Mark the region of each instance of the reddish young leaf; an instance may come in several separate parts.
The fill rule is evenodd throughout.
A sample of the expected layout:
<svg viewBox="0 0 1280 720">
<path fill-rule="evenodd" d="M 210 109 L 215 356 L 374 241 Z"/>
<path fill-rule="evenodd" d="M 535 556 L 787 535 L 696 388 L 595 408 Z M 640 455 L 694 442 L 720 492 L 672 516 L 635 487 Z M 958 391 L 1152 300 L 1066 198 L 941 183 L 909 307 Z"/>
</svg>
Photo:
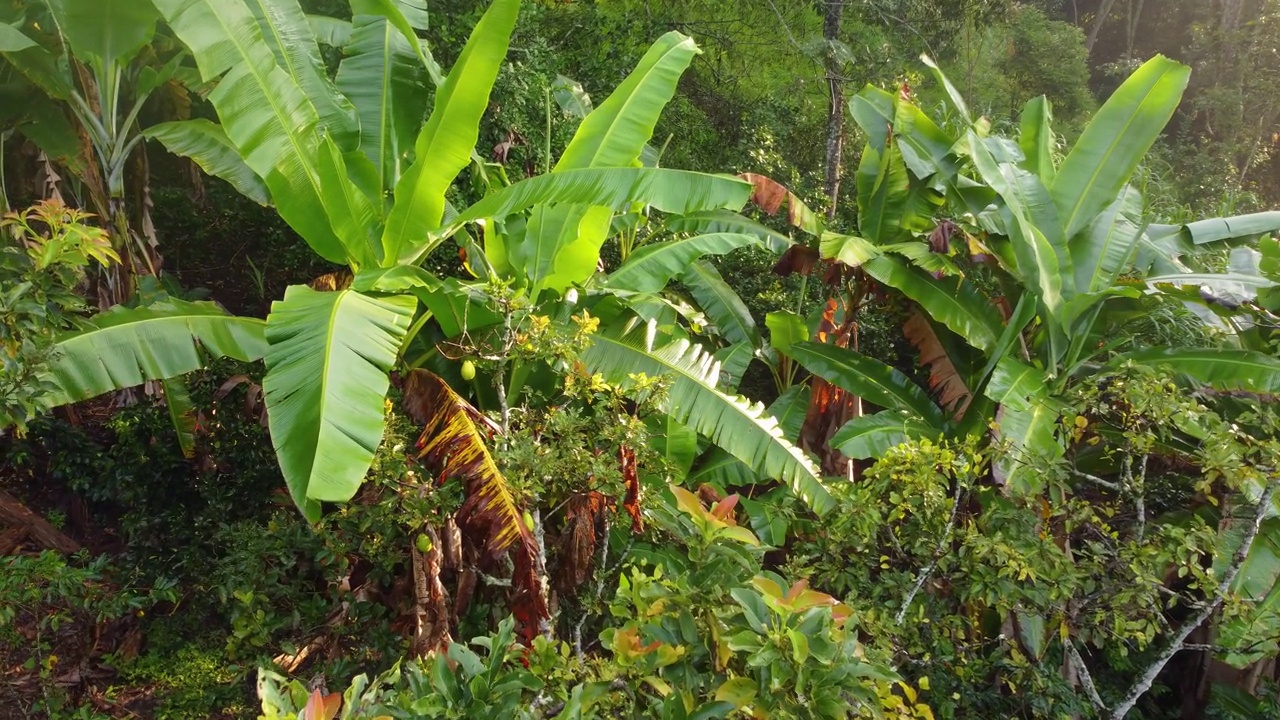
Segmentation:
<svg viewBox="0 0 1280 720">
<path fill-rule="evenodd" d="M 619 461 L 625 489 L 625 494 L 622 506 L 630 516 L 632 520 L 632 532 L 636 534 L 643 532 L 643 524 L 640 504 L 641 489 L 634 450 L 626 446 L 620 446 L 619 451 Z"/>
</svg>

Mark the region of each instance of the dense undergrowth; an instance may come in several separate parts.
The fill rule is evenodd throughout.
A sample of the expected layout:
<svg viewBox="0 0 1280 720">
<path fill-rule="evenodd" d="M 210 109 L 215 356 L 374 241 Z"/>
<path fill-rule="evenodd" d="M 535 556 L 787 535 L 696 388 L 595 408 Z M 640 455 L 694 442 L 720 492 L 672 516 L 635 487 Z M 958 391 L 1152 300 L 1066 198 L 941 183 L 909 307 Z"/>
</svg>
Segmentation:
<svg viewBox="0 0 1280 720">
<path fill-rule="evenodd" d="M 0 202 L 0 252 L 0 718 L 1056 718 L 1233 719 L 1280 717 L 1280 405 L 1280 225 L 1275 186 L 1274 2 L 1252 3 L 1247 23 L 1191 2 L 1115 3 L 1005 2 L 737 3 L 675 2 L 404 1 L 21 0 L 0 8 Z"/>
</svg>

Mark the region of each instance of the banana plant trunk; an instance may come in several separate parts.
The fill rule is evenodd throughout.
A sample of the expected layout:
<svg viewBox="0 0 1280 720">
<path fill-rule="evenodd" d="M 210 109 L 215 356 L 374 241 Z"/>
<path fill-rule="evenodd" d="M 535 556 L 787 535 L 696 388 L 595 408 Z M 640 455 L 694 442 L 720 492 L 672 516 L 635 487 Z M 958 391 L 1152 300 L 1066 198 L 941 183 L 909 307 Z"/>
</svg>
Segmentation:
<svg viewBox="0 0 1280 720">
<path fill-rule="evenodd" d="M 826 142 L 825 189 L 828 201 L 826 215 L 828 221 L 835 218 L 840 188 L 844 137 L 844 123 L 845 101 L 839 63 L 834 44 L 839 39 L 844 0 L 828 0 L 824 20 L 824 36 L 826 47 L 824 62 L 830 100 Z"/>
</svg>

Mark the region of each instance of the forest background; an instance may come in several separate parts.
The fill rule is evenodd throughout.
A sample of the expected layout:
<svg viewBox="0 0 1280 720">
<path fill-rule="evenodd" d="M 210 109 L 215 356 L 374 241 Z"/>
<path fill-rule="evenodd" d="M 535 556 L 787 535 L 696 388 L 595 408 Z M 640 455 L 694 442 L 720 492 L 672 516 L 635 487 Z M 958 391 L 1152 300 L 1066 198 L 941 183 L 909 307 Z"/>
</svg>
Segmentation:
<svg viewBox="0 0 1280 720">
<path fill-rule="evenodd" d="M 1178 639 L 1179 659 L 1161 658 L 1161 642 L 1217 597 L 1209 588 L 1232 555 L 1213 533 L 1169 522 L 1144 545 L 1146 507 L 1129 516 L 1127 492 L 1077 505 L 1056 495 L 1045 501 L 1045 518 L 1121 512 L 1113 547 L 1068 570 L 998 531 L 1027 519 L 985 495 L 954 561 L 943 557 L 967 491 L 974 505 L 994 469 L 979 440 L 956 437 L 877 451 L 866 489 L 845 494 L 830 533 L 785 487 L 750 490 L 707 468 L 734 458 L 703 454 L 687 485 L 702 496 L 665 495 L 645 511 L 656 538 L 629 539 L 620 507 L 611 528 L 599 495 L 537 485 L 516 488 L 540 539 L 546 514 L 556 608 L 556 640 L 522 638 L 530 651 L 508 652 L 529 619 L 503 622 L 518 570 L 444 573 L 478 599 L 453 611 L 453 649 L 368 684 L 397 659 L 442 644 L 422 629 L 419 562 L 449 542 L 406 518 L 433 517 L 462 499 L 409 494 L 399 486 L 418 467 L 385 450 L 414 443 L 417 417 L 393 414 L 363 495 L 317 530 L 293 508 L 266 431 L 261 367 L 225 359 L 188 378 L 188 400 L 200 424 L 189 439 L 176 435 L 164 387 L 30 420 L 30 428 L 0 438 L 2 509 L 0 596 L 5 675 L 0 701 L 16 717 L 327 717 L 365 707 L 401 716 L 676 717 L 765 716 L 1028 717 L 1275 718 L 1277 610 Z M 1171 226 L 1280 208 L 1280 0 L 735 0 L 530 0 L 522 6 L 478 131 L 477 164 L 513 183 L 548 170 L 574 137 L 581 117 L 623 83 L 654 41 L 674 29 L 699 45 L 648 141 L 662 167 L 765 176 L 784 187 L 793 220 L 758 213 L 776 233 L 801 235 L 794 208 L 810 207 L 830 231 L 852 233 L 869 215 L 855 177 L 875 142 L 848 110 L 867 85 L 912 103 L 950 132 L 983 115 L 994 135 L 1025 135 L 1028 102 L 1048 98 L 1059 156 L 1074 144 L 1103 103 L 1156 54 L 1190 65 L 1192 78 L 1169 122 L 1132 176 L 1145 222 Z M 236 314 L 264 318 L 287 287 L 335 272 L 277 214 L 151 140 L 121 158 L 122 177 L 149 177 L 144 199 L 125 220 L 149 246 L 125 262 L 164 270 L 161 283 L 100 282 L 86 305 L 103 307 L 148 296 L 214 301 Z M 531 405 L 507 429 L 516 439 L 494 455 L 510 477 L 542 467 L 627 490 L 626 451 L 655 437 L 654 467 L 676 455 L 644 402 L 611 394 L 627 373 L 571 391 L 573 414 Z M 738 296 L 743 332 L 778 334 L 780 309 L 820 317 L 829 287 L 804 273 L 775 273 L 778 256 L 763 243 L 721 254 L 710 267 Z M 1239 440 L 1240 465 L 1266 473 L 1275 420 L 1223 409 L 1158 373 L 1114 371 L 1142 421 L 1126 429 L 1116 468 L 1163 446 L 1161 406 L 1258 426 L 1258 444 Z M 57 196 L 103 218 L 115 207 L 71 176 L 85 168 L 49 152 L 12 102 L 0 110 L 5 211 Z M 869 292 L 857 328 L 856 348 L 911 381 L 930 382 L 901 297 Z M 790 393 L 810 372 L 841 384 L 800 351 L 743 367 L 735 389 L 798 426 L 806 406 Z M 443 68 L 453 67 L 488 6 L 466 0 L 435 0 L 416 29 Z M 160 84 L 135 119 L 145 126 L 172 118 L 220 118 L 206 92 Z M 1195 332 L 1186 312 L 1163 305 L 1123 327 L 1151 345 L 1178 345 Z M 568 307 L 558 321 L 572 332 L 529 354 L 549 363 L 572 362 L 596 327 Z M 972 600 L 1011 587 L 993 567 L 1009 568 L 1019 584 L 1039 572 L 1077 593 L 1067 600 L 1035 587 L 1007 604 Z M 1150 496 L 1160 512 L 1230 494 L 1168 483 Z M 1069 422 L 1107 414 L 1115 398 L 1072 386 Z M 1127 596 L 1122 579 L 1095 588 L 1080 577 L 1124 566 L 1147 583 Z M 353 5 L 335 0 L 303 0 L 305 13 L 351 21 Z M 456 246 L 425 260 L 442 277 L 463 276 Z M 323 64 L 336 73 L 343 54 L 322 38 L 337 26 L 314 22 Z M 475 201 L 489 182 L 464 173 L 453 198 Z M 600 266 L 611 271 L 628 258 L 630 245 L 605 245 Z M 1217 459 L 1159 470 L 1214 478 Z M 920 59 L 925 54 L 947 72 L 966 109 Z M 1165 614 L 1150 606 L 1164 592 L 1191 597 Z M 701 567 L 700 579 L 664 577 L 661 568 Z M 665 618 L 660 608 L 684 603 L 703 614 Z M 506 362 L 480 359 L 481 379 L 505 372 Z M 837 710 L 815 697 L 822 684 L 839 689 Z M 865 618 L 846 631 L 838 598 Z M 1229 514 L 1208 524 L 1241 542 Z M 477 388 L 471 400 L 496 413 L 498 400 Z M 874 521 L 849 511 L 862 503 L 882 508 Z M 794 637 L 825 637 L 827 656 Z M 871 563 L 853 571 L 839 560 L 855 553 Z M 464 389 L 475 366 L 447 379 Z M 573 529 L 591 515 L 589 543 Z M 670 626 L 630 624 L 647 613 Z M 720 594 L 700 594 L 698 583 L 723 586 Z M 754 542 L 737 544 L 740 521 Z M 1237 631 L 1244 647 L 1218 640 Z M 917 624 L 901 630 L 909 607 Z"/>
</svg>

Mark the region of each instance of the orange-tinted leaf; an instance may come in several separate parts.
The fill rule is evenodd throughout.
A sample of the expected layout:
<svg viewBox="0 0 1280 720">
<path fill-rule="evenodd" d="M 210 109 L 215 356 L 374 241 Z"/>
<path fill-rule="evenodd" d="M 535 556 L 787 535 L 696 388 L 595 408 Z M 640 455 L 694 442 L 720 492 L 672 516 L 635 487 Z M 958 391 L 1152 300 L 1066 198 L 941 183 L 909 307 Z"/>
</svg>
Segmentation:
<svg viewBox="0 0 1280 720">
<path fill-rule="evenodd" d="M 784 186 L 768 177 L 752 173 L 743 173 L 738 176 L 753 185 L 753 191 L 750 201 L 769 215 L 777 214 L 785 202 L 788 210 L 788 222 L 793 226 L 815 236 L 822 233 L 821 219 L 795 195 Z"/>
<path fill-rule="evenodd" d="M 342 696 L 336 693 L 323 696 L 317 688 L 311 694 L 302 714 L 302 720 L 331 720 L 336 717 L 342 702 Z"/>
<path fill-rule="evenodd" d="M 636 534 L 643 532 L 643 524 L 640 503 L 641 488 L 639 479 L 635 453 L 633 449 L 622 445 L 619 449 L 619 464 L 625 488 L 623 507 L 632 519 L 632 532 Z"/>
<path fill-rule="evenodd" d="M 711 515 L 729 525 L 736 525 L 733 512 L 740 498 L 736 493 L 718 502 L 711 510 Z"/>
<path fill-rule="evenodd" d="M 490 421 L 450 388 L 440 377 L 421 369 L 410 372 L 404 383 L 404 402 L 409 415 L 424 428 L 418 443 L 419 457 L 433 466 L 448 479 L 456 479 L 463 483 L 467 497 L 457 516 L 459 524 L 485 538 L 484 545 L 490 554 L 497 555 L 521 541 L 532 545 L 532 539 L 522 519 L 522 512 L 488 450 L 478 423 L 489 429 L 495 428 Z"/>
<path fill-rule="evenodd" d="M 955 417 L 962 416 L 972 399 L 971 393 L 951 360 L 929 320 L 921 311 L 915 310 L 903 326 L 904 337 L 919 351 L 921 364 L 930 369 L 929 386 L 941 407 L 952 411 Z"/>
<path fill-rule="evenodd" d="M 808 588 L 808 584 L 807 580 L 799 580 L 789 589 L 784 599 L 789 602 L 793 601 L 799 594 Z"/>
<path fill-rule="evenodd" d="M 850 461 L 830 444 L 830 440 L 847 422 L 862 415 L 862 399 L 818 377 L 810 379 L 810 401 L 797 443 L 801 448 L 815 454 L 819 458 L 822 471 L 827 475 L 845 475 L 850 472 Z M 817 341 L 842 347 L 857 346 L 854 336 L 857 325 L 852 314 L 846 311 L 844 320 L 840 325 L 836 325 L 836 314 L 842 303 L 833 298 L 828 300 L 816 336 Z"/>
</svg>

